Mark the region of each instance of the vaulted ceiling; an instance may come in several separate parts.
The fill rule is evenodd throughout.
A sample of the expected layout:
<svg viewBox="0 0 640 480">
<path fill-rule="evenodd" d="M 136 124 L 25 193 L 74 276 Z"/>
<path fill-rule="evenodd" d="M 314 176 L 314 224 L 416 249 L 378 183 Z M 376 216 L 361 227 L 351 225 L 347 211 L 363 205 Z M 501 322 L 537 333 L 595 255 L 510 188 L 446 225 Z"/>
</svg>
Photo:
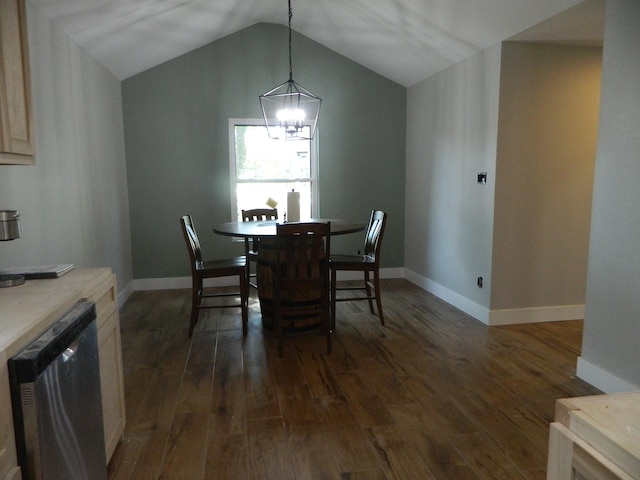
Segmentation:
<svg viewBox="0 0 640 480">
<path fill-rule="evenodd" d="M 592 45 L 602 42 L 605 0 L 292 0 L 293 17 L 292 29 L 404 86 L 410 86 L 455 63 L 505 39 L 585 44 Z M 48 17 L 118 78 L 124 79 L 218 39 L 260 22 L 288 24 L 287 0 L 26 0 Z"/>
</svg>

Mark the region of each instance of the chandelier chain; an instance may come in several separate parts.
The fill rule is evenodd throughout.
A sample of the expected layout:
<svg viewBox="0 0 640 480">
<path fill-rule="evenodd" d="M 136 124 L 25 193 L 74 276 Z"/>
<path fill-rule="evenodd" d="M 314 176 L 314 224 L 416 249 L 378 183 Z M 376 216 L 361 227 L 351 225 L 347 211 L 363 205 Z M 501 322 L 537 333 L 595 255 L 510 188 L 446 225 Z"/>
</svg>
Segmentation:
<svg viewBox="0 0 640 480">
<path fill-rule="evenodd" d="M 291 30 L 292 13 L 291 0 L 288 0 L 288 11 L 289 43 L 289 80 L 291 81 L 293 80 L 292 69 L 292 28 Z"/>
</svg>

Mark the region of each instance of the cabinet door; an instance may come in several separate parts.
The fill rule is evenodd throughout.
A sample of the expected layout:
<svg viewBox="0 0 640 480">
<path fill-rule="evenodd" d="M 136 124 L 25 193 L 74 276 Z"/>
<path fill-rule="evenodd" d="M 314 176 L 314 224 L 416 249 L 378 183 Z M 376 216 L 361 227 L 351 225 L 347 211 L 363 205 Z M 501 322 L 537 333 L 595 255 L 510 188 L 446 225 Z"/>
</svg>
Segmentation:
<svg viewBox="0 0 640 480">
<path fill-rule="evenodd" d="M 7 358 L 5 352 L 0 351 L 0 479 L 20 479 L 20 470 L 17 465 L 17 458 L 15 445 L 9 378 L 7 363 Z"/>
<path fill-rule="evenodd" d="M 117 307 L 116 282 L 115 275 L 110 275 L 102 278 L 87 294 L 87 299 L 95 302 L 96 308 L 98 331 L 99 357 L 101 381 L 101 387 L 106 458 L 108 462 L 113 454 L 117 445 L 122 438 L 126 419 L 124 392 L 119 315 Z"/>
<path fill-rule="evenodd" d="M 580 438 L 562 424 L 555 422 L 550 424 L 549 452 L 547 470 L 547 480 L 634 480 L 623 471 L 592 446 Z"/>
<path fill-rule="evenodd" d="M 0 163 L 9 164 L 28 164 L 33 163 L 34 148 L 32 110 L 26 15 L 24 0 L 0 0 Z"/>
<path fill-rule="evenodd" d="M 102 391 L 103 417 L 106 455 L 108 462 L 123 434 L 125 422 L 124 392 L 123 385 L 120 334 L 118 311 L 114 311 L 111 315 L 100 327 L 98 333 L 100 370 Z"/>
</svg>

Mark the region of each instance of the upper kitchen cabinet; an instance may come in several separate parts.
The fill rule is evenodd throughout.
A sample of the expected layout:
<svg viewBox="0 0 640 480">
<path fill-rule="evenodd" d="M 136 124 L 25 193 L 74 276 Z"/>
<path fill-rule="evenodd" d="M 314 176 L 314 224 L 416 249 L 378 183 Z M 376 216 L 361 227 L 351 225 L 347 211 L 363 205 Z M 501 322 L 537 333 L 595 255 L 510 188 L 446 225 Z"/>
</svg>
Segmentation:
<svg viewBox="0 0 640 480">
<path fill-rule="evenodd" d="M 26 13 L 24 0 L 0 0 L 0 164 L 34 164 L 35 144 L 33 128 L 31 90 L 28 47 Z"/>
</svg>

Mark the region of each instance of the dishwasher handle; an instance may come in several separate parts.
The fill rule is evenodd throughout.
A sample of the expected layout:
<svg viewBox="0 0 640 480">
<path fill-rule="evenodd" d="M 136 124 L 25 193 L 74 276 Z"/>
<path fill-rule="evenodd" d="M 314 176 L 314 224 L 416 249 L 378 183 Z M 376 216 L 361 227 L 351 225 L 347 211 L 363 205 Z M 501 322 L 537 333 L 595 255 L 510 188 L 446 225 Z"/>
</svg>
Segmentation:
<svg viewBox="0 0 640 480">
<path fill-rule="evenodd" d="M 9 360 L 9 367 L 14 379 L 20 383 L 26 383 L 33 382 L 57 357 L 71 347 L 85 328 L 96 319 L 96 311 L 94 302 L 82 301 L 75 304 L 70 310 L 57 320 L 39 336 Z"/>
</svg>

